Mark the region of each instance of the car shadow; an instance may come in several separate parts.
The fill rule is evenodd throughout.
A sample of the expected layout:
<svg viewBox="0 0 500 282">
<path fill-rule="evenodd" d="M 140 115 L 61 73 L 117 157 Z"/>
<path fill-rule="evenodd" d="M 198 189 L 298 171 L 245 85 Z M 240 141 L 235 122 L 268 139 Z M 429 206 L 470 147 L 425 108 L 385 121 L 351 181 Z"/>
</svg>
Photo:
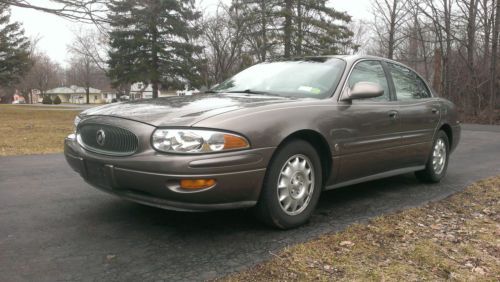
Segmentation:
<svg viewBox="0 0 500 282">
<path fill-rule="evenodd" d="M 392 210 L 397 210 L 427 202 L 432 196 L 423 196 L 428 192 L 425 185 L 418 182 L 412 174 L 408 174 L 346 187 L 323 192 L 315 212 L 310 222 L 304 226 L 288 232 L 295 232 L 303 230 L 310 230 L 318 227 L 321 234 L 321 226 L 327 225 L 331 230 L 331 225 L 337 223 L 341 226 L 361 220 L 365 220 Z M 109 201 L 102 202 L 87 214 L 89 221 L 111 220 L 124 223 L 142 229 L 173 230 L 190 234 L 194 232 L 209 232 L 215 234 L 219 232 L 225 232 L 235 233 L 252 231 L 257 232 L 281 231 L 265 226 L 253 216 L 251 209 L 192 213 L 188 212 L 180 212 L 165 210 L 133 203 L 118 199 L 110 198 Z M 411 197 L 407 195 L 410 191 Z"/>
</svg>

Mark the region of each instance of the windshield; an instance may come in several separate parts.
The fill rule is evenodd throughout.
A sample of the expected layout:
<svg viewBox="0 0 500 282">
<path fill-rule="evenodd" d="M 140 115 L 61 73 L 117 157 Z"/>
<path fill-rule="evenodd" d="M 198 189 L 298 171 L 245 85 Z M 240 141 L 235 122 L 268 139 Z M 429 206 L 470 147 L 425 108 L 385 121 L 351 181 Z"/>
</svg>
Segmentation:
<svg viewBox="0 0 500 282">
<path fill-rule="evenodd" d="M 294 61 L 263 63 L 253 66 L 241 72 L 212 89 L 211 92 L 222 93 L 232 93 L 265 94 L 282 96 L 287 97 L 298 97 L 325 98 L 331 96 L 337 85 L 344 70 L 346 64 L 343 60 L 334 58 L 314 58 Z"/>
</svg>

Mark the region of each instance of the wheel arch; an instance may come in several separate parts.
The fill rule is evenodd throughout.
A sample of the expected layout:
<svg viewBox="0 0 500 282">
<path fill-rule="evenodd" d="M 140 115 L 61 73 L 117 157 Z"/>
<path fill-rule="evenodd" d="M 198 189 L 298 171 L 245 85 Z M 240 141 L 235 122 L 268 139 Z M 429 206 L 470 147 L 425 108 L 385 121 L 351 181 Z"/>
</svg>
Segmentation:
<svg viewBox="0 0 500 282">
<path fill-rule="evenodd" d="M 439 130 L 440 130 L 444 131 L 448 138 L 449 146 L 451 148 L 453 148 L 454 143 L 453 136 L 453 132 L 451 126 L 448 124 L 446 123 L 442 125 Z"/>
<path fill-rule="evenodd" d="M 331 176 L 333 164 L 332 155 L 331 149 L 326 139 L 318 132 L 314 130 L 309 129 L 305 129 L 296 131 L 290 134 L 285 138 L 280 143 L 277 148 L 279 148 L 291 140 L 295 140 L 298 139 L 303 140 L 309 143 L 314 147 L 317 152 L 321 162 L 322 170 L 323 186 L 327 183 Z"/>
</svg>

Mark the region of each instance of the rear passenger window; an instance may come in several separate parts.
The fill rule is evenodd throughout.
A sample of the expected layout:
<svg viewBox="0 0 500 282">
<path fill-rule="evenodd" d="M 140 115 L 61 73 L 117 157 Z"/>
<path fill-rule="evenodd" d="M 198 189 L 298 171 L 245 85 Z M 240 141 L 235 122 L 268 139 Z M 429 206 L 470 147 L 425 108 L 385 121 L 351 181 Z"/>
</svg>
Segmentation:
<svg viewBox="0 0 500 282">
<path fill-rule="evenodd" d="M 431 94 L 427 87 L 420 77 L 414 72 L 404 67 L 394 64 L 388 63 L 389 67 L 393 80 L 396 92 L 397 99 L 400 101 L 406 101 L 417 100 L 431 97 Z"/>
<path fill-rule="evenodd" d="M 383 68 L 380 62 L 376 61 L 362 61 L 355 66 L 349 78 L 348 83 L 349 87 L 352 89 L 356 83 L 361 82 L 370 82 L 379 84 L 384 91 L 384 95 L 380 97 L 369 99 L 364 100 L 383 101 L 390 101 L 388 82 Z"/>
</svg>

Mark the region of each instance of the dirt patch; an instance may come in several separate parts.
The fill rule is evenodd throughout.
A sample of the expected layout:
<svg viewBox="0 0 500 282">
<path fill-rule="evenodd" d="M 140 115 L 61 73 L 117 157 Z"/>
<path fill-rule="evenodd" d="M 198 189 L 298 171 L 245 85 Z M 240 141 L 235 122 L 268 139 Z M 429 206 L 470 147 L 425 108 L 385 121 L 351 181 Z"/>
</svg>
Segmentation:
<svg viewBox="0 0 500 282">
<path fill-rule="evenodd" d="M 492 281 L 500 281 L 500 177 L 495 177 L 472 185 L 463 192 L 436 203 L 373 219 L 367 224 L 356 224 L 342 232 L 324 236 L 312 241 L 287 248 L 280 253 L 273 255 L 273 259 L 244 272 L 221 279 L 227 281 L 298 281 L 309 280 L 330 281 L 341 280 L 345 281 L 386 280 L 421 281 L 421 280 Z"/>
</svg>

